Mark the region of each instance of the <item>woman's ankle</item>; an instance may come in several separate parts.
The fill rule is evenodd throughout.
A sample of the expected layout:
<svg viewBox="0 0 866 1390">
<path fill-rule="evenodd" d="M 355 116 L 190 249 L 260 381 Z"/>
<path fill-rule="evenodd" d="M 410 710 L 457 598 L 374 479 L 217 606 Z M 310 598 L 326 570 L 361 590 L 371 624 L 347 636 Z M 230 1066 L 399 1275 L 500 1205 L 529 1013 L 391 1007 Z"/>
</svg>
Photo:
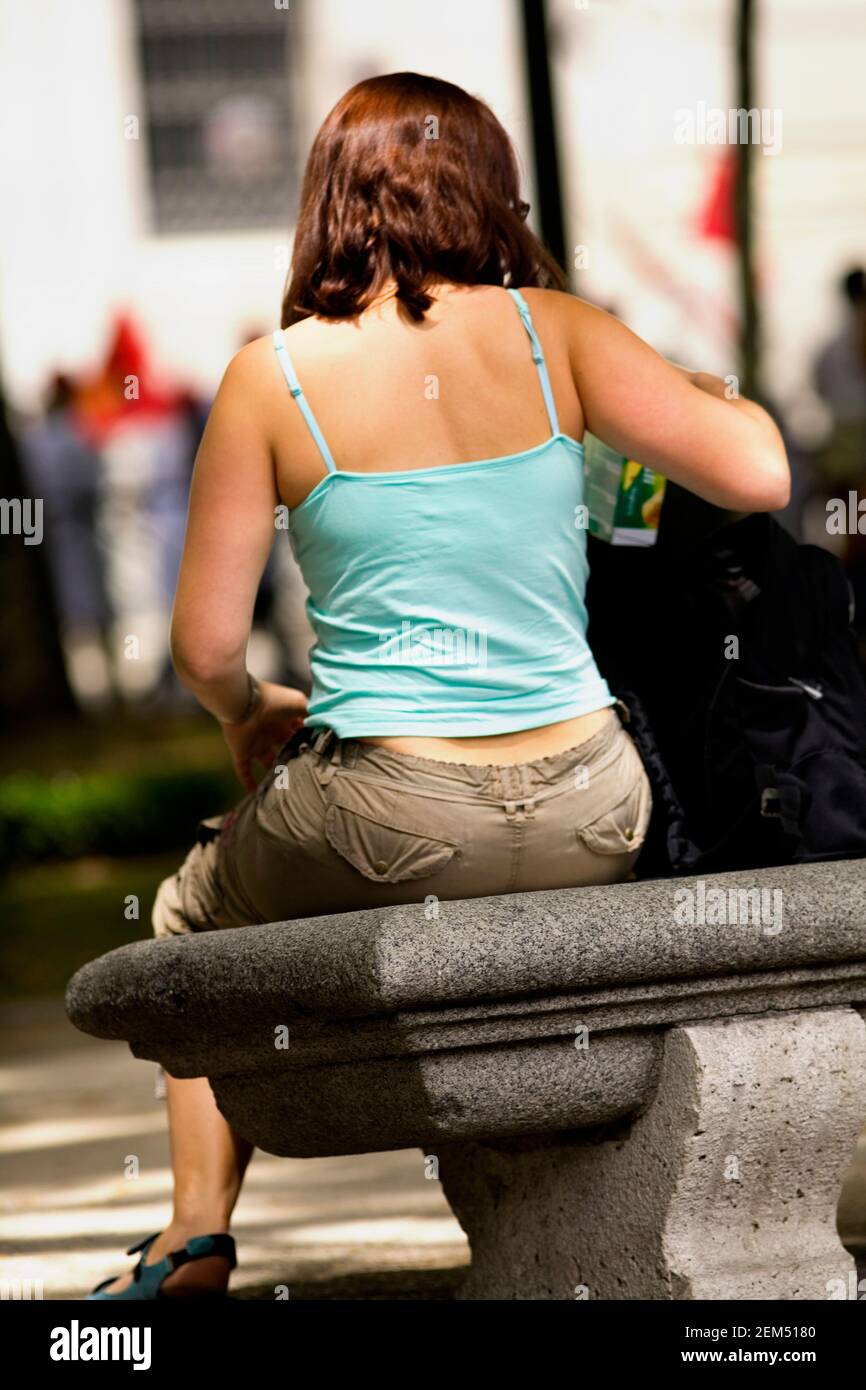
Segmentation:
<svg viewBox="0 0 866 1390">
<path fill-rule="evenodd" d="M 192 1237 L 228 1233 L 230 1225 L 230 1214 L 221 1208 L 192 1210 L 174 1213 L 169 1225 L 162 1235 L 176 1238 L 178 1246 L 182 1246 Z"/>
</svg>

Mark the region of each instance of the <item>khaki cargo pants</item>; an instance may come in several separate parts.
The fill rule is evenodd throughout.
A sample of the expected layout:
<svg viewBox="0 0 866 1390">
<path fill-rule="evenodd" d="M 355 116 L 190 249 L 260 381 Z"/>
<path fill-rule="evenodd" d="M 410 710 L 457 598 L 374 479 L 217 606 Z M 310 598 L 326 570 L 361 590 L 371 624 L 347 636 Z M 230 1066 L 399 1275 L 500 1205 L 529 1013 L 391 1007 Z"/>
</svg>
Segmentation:
<svg viewBox="0 0 866 1390">
<path fill-rule="evenodd" d="M 177 874 L 161 883 L 154 906 L 153 925 L 157 937 L 343 912 L 362 908 L 616 882 L 627 879 L 636 861 L 651 818 L 650 784 L 633 741 L 612 707 L 605 724 L 584 742 L 562 753 L 519 764 L 475 766 L 401 754 L 353 739 L 340 740 L 332 731 L 301 731 L 256 790 L 226 815 L 200 823 L 198 841 Z"/>
</svg>

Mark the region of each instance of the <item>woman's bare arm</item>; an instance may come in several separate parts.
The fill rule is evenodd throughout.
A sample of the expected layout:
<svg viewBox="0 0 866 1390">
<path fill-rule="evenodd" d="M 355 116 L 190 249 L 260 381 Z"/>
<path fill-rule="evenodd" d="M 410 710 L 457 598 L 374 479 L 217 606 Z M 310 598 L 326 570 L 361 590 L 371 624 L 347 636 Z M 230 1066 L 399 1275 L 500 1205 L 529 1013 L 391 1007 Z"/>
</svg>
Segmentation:
<svg viewBox="0 0 866 1390">
<path fill-rule="evenodd" d="M 186 535 L 172 619 L 171 646 L 173 662 L 181 680 L 216 718 L 226 721 L 238 719 L 249 702 L 250 690 L 246 667 L 246 653 L 256 595 L 274 538 L 275 508 L 278 502 L 271 452 L 258 424 L 259 373 L 254 355 L 244 348 L 230 363 L 214 401 L 196 460 L 191 491 Z"/>
<path fill-rule="evenodd" d="M 281 749 L 303 721 L 307 704 L 304 692 L 270 683 L 252 681 L 246 669 L 246 653 L 257 591 L 275 536 L 275 509 L 279 502 L 271 450 L 262 422 L 268 418 L 268 379 L 261 366 L 269 357 L 260 340 L 241 350 L 229 365 L 215 400 L 197 456 L 191 492 L 187 530 L 172 621 L 171 652 L 180 680 L 220 722 L 239 779 L 250 792 L 257 786 L 255 766 L 270 767 Z"/>
<path fill-rule="evenodd" d="M 617 451 L 648 466 L 719 507 L 741 511 L 771 511 L 786 505 L 790 495 L 790 472 L 782 437 L 768 413 L 755 403 L 738 397 L 727 399 L 725 381 L 704 373 L 691 373 L 668 362 L 611 315 L 580 300 L 562 294 L 560 310 L 564 315 L 574 378 L 588 429 Z"/>
</svg>

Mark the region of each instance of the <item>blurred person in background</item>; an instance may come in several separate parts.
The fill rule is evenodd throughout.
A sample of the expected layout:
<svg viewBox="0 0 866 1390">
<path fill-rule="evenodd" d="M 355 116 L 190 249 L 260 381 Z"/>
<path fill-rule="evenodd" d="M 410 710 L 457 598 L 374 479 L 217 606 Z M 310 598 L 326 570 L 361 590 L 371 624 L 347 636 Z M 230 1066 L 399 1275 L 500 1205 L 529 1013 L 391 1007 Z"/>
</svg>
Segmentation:
<svg viewBox="0 0 866 1390">
<path fill-rule="evenodd" d="M 855 487 L 866 479 L 866 271 L 860 266 L 846 273 L 839 285 L 846 307 L 845 319 L 841 328 L 818 354 L 814 366 L 814 383 L 819 394 L 832 413 L 832 429 L 823 457 L 822 478 L 827 485 L 852 483 Z"/>
<path fill-rule="evenodd" d="M 111 678 L 108 651 L 109 610 L 102 553 L 97 540 L 97 522 L 103 465 L 99 453 L 76 428 L 73 408 L 76 388 L 70 378 L 58 373 L 50 383 L 44 416 L 21 429 L 19 441 L 25 478 L 34 495 L 44 499 L 46 552 L 54 591 L 67 677 L 80 708 L 97 712 L 111 702 Z"/>
<path fill-rule="evenodd" d="M 131 704 L 155 696 L 170 677 L 168 639 L 170 607 L 180 561 L 191 467 L 196 441 L 186 395 L 178 389 L 155 385 L 140 333 L 127 315 L 117 319 L 107 359 L 101 372 L 82 386 L 77 401 L 79 422 L 100 453 L 102 468 L 98 525 L 99 544 L 104 555 L 111 616 L 111 646 L 114 682 L 120 697 Z"/>
<path fill-rule="evenodd" d="M 281 329 L 242 348 L 226 370 L 198 453 L 172 628 L 172 652 L 179 676 L 220 724 L 246 797 L 230 814 L 206 822 L 180 871 L 161 885 L 152 914 L 157 937 L 394 904 L 619 881 L 631 874 L 649 824 L 652 798 L 647 774 L 586 641 L 586 531 L 581 525 L 584 429 L 719 506 L 744 511 L 777 509 L 789 498 L 789 470 L 779 432 L 763 409 L 742 398 L 727 400 L 724 380 L 671 366 L 614 318 L 565 292 L 564 276 L 528 228 L 511 141 L 489 107 L 448 82 L 406 72 L 362 81 L 337 103 L 315 139 L 306 172 Z M 229 1224 L 251 1151 L 220 1115 L 207 1080 L 166 1078 L 175 1193 L 171 1223 L 130 1250 L 141 1255 L 133 1273 L 104 1281 L 90 1298 L 133 1299 L 222 1293 L 236 1259 Z M 307 587 L 313 628 L 312 693 L 252 679 L 246 661 L 256 595 L 282 515 Z"/>
</svg>

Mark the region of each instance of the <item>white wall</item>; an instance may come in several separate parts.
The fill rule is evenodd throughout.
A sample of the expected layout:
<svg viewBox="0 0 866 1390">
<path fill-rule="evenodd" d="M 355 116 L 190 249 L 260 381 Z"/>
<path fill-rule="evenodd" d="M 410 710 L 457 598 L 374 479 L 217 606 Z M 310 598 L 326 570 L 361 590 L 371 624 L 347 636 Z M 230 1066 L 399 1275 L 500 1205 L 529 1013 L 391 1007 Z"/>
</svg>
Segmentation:
<svg viewBox="0 0 866 1390">
<path fill-rule="evenodd" d="M 100 360 L 112 308 L 128 304 L 145 326 L 157 364 L 211 390 L 248 325 L 266 330 L 277 319 L 290 233 L 282 226 L 265 233 L 157 236 L 149 230 L 144 143 L 124 139 L 123 118 L 140 110 L 128 0 L 0 0 L 0 181 L 5 207 L 0 252 L 0 369 L 8 396 L 19 406 L 33 406 L 48 371 L 61 365 L 76 370 Z M 591 266 L 581 282 L 594 297 L 609 301 L 650 341 L 712 370 L 732 370 L 731 316 L 736 303 L 731 257 L 724 248 L 700 245 L 692 230 L 718 149 L 673 143 L 674 110 L 701 102 L 726 108 L 733 103 L 732 0 L 551 0 L 571 242 L 587 244 Z M 866 5 L 860 0 L 765 0 L 759 51 L 759 104 L 783 109 L 783 153 L 756 157 L 769 385 L 789 404 L 806 378 L 810 356 L 838 313 L 832 282 L 846 262 L 866 258 Z M 304 149 L 321 118 L 348 85 L 371 73 L 412 67 L 454 80 L 487 99 L 513 134 L 526 172 L 531 168 L 517 5 L 510 0 L 310 0 L 288 12 L 286 22 L 307 25 L 299 98 L 306 120 Z M 679 301 L 663 288 L 668 279 L 680 289 Z"/>
<path fill-rule="evenodd" d="M 769 5 L 762 47 L 762 76 L 768 104 L 784 110 L 785 146 L 779 159 L 762 161 L 763 180 L 760 188 L 763 236 L 760 251 L 760 268 L 767 294 L 767 373 L 784 399 L 791 400 L 805 378 L 813 347 L 825 338 L 840 312 L 834 280 L 852 264 L 866 262 L 866 5 L 862 0 L 775 0 Z"/>
<path fill-rule="evenodd" d="M 587 245 L 589 260 L 582 291 L 611 304 L 661 351 L 675 352 L 692 365 L 724 373 L 735 370 L 736 354 L 729 319 L 737 304 L 732 255 L 723 247 L 700 243 L 693 224 L 707 194 L 712 167 L 722 155 L 719 147 L 675 144 L 674 111 L 704 103 L 726 109 L 736 105 L 733 36 L 734 0 L 551 0 L 556 19 L 556 70 L 569 201 L 571 243 Z M 815 348 L 834 329 L 840 310 L 834 282 L 849 263 L 866 260 L 866 102 L 863 97 L 866 62 L 866 7 L 861 0 L 764 0 L 757 47 L 756 106 L 782 110 L 782 152 L 754 157 L 759 236 L 757 260 L 765 323 L 766 384 L 790 410 L 801 394 Z"/>
<path fill-rule="evenodd" d="M 21 409 L 35 406 L 47 375 L 54 368 L 78 370 L 100 361 L 113 308 L 128 305 L 145 328 L 156 364 L 205 390 L 213 390 L 244 329 L 266 331 L 277 323 L 290 230 L 276 225 L 270 232 L 167 236 L 150 232 L 144 145 L 124 137 L 124 118 L 141 111 L 128 0 L 0 0 L 0 182 L 6 210 L 0 248 L 0 370 L 7 395 Z M 526 130 L 515 7 L 507 0 L 438 0 L 435 6 L 396 0 L 310 0 L 288 12 L 287 23 L 307 25 L 301 104 L 307 119 L 303 149 L 329 107 L 358 76 L 411 67 L 456 81 L 489 100 L 522 145 Z"/>
</svg>

